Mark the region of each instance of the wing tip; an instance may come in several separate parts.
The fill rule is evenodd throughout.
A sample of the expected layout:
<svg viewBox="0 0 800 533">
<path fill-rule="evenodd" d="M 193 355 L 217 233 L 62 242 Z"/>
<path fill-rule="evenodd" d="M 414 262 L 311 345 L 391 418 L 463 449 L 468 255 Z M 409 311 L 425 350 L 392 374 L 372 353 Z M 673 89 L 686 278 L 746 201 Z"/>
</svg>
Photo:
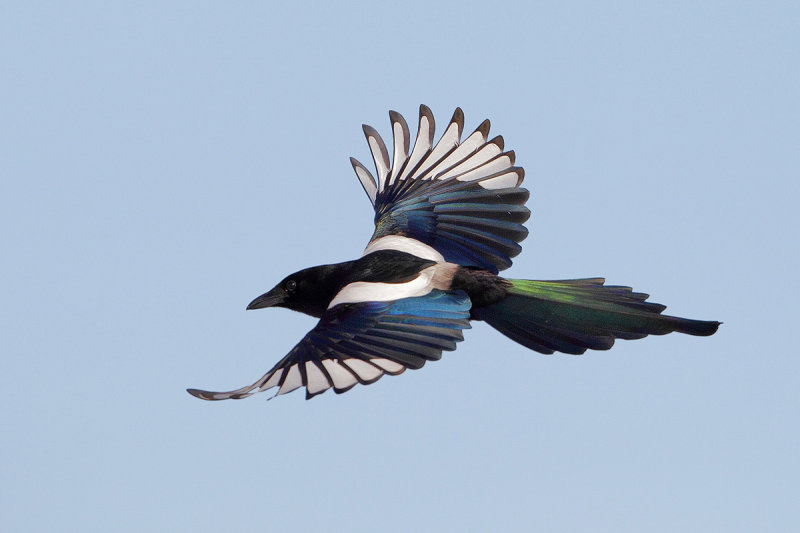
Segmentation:
<svg viewBox="0 0 800 533">
<path fill-rule="evenodd" d="M 402 114 L 394 110 L 389 110 L 389 114 L 390 120 L 391 122 L 402 123 L 406 123 L 406 122 Z"/>
<path fill-rule="evenodd" d="M 463 111 L 460 107 L 456 107 L 456 108 L 450 121 L 451 124 L 456 123 L 458 130 L 458 139 L 462 139 L 461 138 L 463 131 L 465 117 Z"/>
<path fill-rule="evenodd" d="M 311 393 L 306 385 L 305 390 L 306 391 L 305 398 L 306 400 L 310 400 L 317 396 L 318 396 L 324 393 L 330 389 L 332 387 L 328 387 L 319 391 Z"/>
<path fill-rule="evenodd" d="M 504 143 L 504 139 L 502 135 L 498 135 L 488 142 L 488 144 L 494 144 L 502 151 L 503 151 L 505 146 Z"/>
<path fill-rule="evenodd" d="M 430 108 L 424 104 L 421 104 L 419 111 L 419 119 L 420 125 L 418 128 L 418 134 L 422 131 L 421 127 L 423 119 L 427 120 L 428 124 L 428 144 L 432 144 L 434 139 L 435 131 L 435 120 L 432 112 Z"/>
<path fill-rule="evenodd" d="M 195 397 L 200 399 L 209 400 L 213 400 L 213 398 L 208 397 L 208 391 L 205 391 L 197 389 L 192 388 L 188 388 L 187 387 L 186 392 Z"/>
<path fill-rule="evenodd" d="M 238 394 L 214 392 L 191 388 L 185 390 L 191 395 L 199 399 L 210 401 L 217 401 L 229 399 L 241 399 L 249 396 L 253 394 L 243 392 Z"/>
<path fill-rule="evenodd" d="M 523 183 L 525 176 L 525 171 L 523 167 L 513 167 L 516 171 L 518 176 L 518 180 L 517 187 L 518 187 Z M 527 201 L 528 197 L 527 199 L 526 197 L 526 203 Z"/>
<path fill-rule="evenodd" d="M 369 199 L 372 204 L 375 205 L 378 190 L 377 181 L 370 171 L 361 163 L 353 157 L 350 157 L 350 162 L 357 177 Z"/>
<path fill-rule="evenodd" d="M 357 168 L 362 169 L 366 171 L 370 174 L 370 177 L 372 177 L 371 174 L 367 168 L 354 157 L 349 158 L 351 165 L 355 168 L 353 169 Z M 374 178 L 373 176 L 373 180 L 374 182 Z"/>
<path fill-rule="evenodd" d="M 362 124 L 362 130 L 366 136 L 373 136 L 381 138 L 380 137 L 380 136 L 376 129 L 371 126 L 367 124 Z"/>
<path fill-rule="evenodd" d="M 485 119 L 476 129 L 475 132 L 479 132 L 482 136 L 485 142 L 488 138 L 488 135 L 491 127 L 491 123 L 489 119 Z"/>
</svg>

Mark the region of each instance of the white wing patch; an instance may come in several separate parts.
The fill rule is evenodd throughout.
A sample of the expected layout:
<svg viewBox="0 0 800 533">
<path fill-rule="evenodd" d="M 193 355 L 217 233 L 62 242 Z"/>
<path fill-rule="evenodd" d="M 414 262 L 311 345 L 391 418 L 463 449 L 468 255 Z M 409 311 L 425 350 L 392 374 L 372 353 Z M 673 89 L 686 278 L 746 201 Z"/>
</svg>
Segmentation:
<svg viewBox="0 0 800 533">
<path fill-rule="evenodd" d="M 516 172 L 509 172 L 487 179 L 483 179 L 480 183 L 481 186 L 486 189 L 500 189 L 517 187 L 521 180 L 520 174 Z"/>
<path fill-rule="evenodd" d="M 477 150 L 485 144 L 487 139 L 488 125 L 488 121 L 486 121 L 462 143 L 446 157 L 427 173 L 423 179 L 430 179 L 434 177 L 438 179 L 443 179 L 448 176 L 445 174 L 437 175 L 455 165 L 463 166 L 471 161 L 476 154 Z"/>
<path fill-rule="evenodd" d="M 358 383 L 372 384 L 385 374 L 398 375 L 406 371 L 406 366 L 391 360 L 377 357 L 366 360 L 348 357 L 342 359 L 326 358 L 319 361 L 305 361 L 304 366 L 308 396 L 314 396 L 333 388 L 338 393 L 346 392 Z M 189 389 L 190 394 L 208 400 L 241 399 L 277 386 L 285 374 L 286 378 L 274 396 L 275 397 L 291 392 L 303 386 L 303 379 L 298 362 L 286 368 L 278 368 L 272 373 L 268 373 L 252 385 L 226 392 L 214 392 Z"/>
<path fill-rule="evenodd" d="M 328 310 L 340 304 L 351 303 L 394 301 L 405 298 L 422 296 L 428 294 L 433 288 L 433 281 L 437 265 L 433 265 L 419 272 L 416 278 L 408 282 L 400 283 L 366 282 L 360 281 L 351 283 L 342 288 L 329 304 Z"/>
<path fill-rule="evenodd" d="M 354 376 L 352 372 L 341 365 L 337 360 L 329 359 L 323 359 L 322 363 L 333 381 L 333 386 L 338 390 L 346 390 L 358 383 L 358 379 Z"/>
<path fill-rule="evenodd" d="M 440 175 L 438 179 L 446 179 L 460 174 L 464 174 L 477 168 L 494 158 L 502 154 L 502 147 L 494 142 L 481 146 L 471 157 L 463 160 L 449 170 Z"/>
<path fill-rule="evenodd" d="M 376 358 L 365 361 L 353 358 L 345 358 L 341 360 L 325 358 L 318 362 L 308 361 L 304 363 L 307 390 L 310 395 L 317 395 L 333 387 L 338 392 L 345 392 L 358 383 L 370 384 L 376 381 L 385 374 L 398 375 L 407 369 L 402 365 L 388 359 Z M 302 377 L 298 362 L 286 368 L 277 369 L 274 374 L 266 376 L 251 386 L 227 393 L 213 393 L 213 399 L 227 399 L 233 397 L 243 398 L 252 395 L 256 388 L 258 393 L 277 386 L 285 373 L 287 377 L 274 396 L 280 396 L 293 391 L 303 386 Z M 259 383 L 269 376 L 264 383 Z"/>
<path fill-rule="evenodd" d="M 518 186 L 522 178 L 521 172 L 516 180 L 510 177 L 500 180 L 482 180 L 488 177 L 509 170 L 509 175 L 515 173 L 512 169 L 514 162 L 513 152 L 503 153 L 503 141 L 501 136 L 487 142 L 490 125 L 487 119 L 461 143 L 464 120 L 463 112 L 457 108 L 448 126 L 437 143 L 433 144 L 435 121 L 429 108 L 420 105 L 419 127 L 414 145 L 409 156 L 409 133 L 407 123 L 399 113 L 390 110 L 393 138 L 393 149 L 391 166 L 389 160 L 389 154 L 385 144 L 376 130 L 368 126 L 363 127 L 377 171 L 377 181 L 361 163 L 351 157 L 351 162 L 358 177 L 371 201 L 375 205 L 377 195 L 398 180 L 414 180 L 445 179 L 457 176 L 460 181 L 478 181 L 479 185 L 487 189 L 494 189 Z"/>
<path fill-rule="evenodd" d="M 463 113 L 460 108 L 457 108 L 451 121 L 440 139 L 426 158 L 424 165 L 427 169 L 411 177 L 415 179 L 421 176 L 421 179 L 427 179 L 426 175 L 429 171 L 429 169 L 436 168 L 446 155 L 459 145 L 461 135 L 463 128 L 463 122 L 464 118 Z"/>
<path fill-rule="evenodd" d="M 456 179 L 460 181 L 473 181 L 504 171 L 512 166 L 513 162 L 511 153 L 499 155 L 475 168 L 457 175 Z"/>
<path fill-rule="evenodd" d="M 411 172 L 428 152 L 431 148 L 435 130 L 435 123 L 434 118 L 430 110 L 427 106 L 421 106 L 419 119 L 418 132 L 414 146 L 405 169 L 400 176 L 400 180 L 409 178 Z"/>
<path fill-rule="evenodd" d="M 398 177 L 401 168 L 408 158 L 410 135 L 408 126 L 404 118 L 398 112 L 390 111 L 390 119 L 392 123 L 392 127 L 394 144 L 392 170 L 388 184 L 391 185 Z"/>
<path fill-rule="evenodd" d="M 279 370 L 258 388 L 261 391 L 277 386 L 284 371 L 283 369 Z"/>
<path fill-rule="evenodd" d="M 398 375 L 407 369 L 402 365 L 388 359 L 376 358 L 365 361 L 354 358 L 345 358 L 341 361 L 334 359 L 324 359 L 320 362 L 328 376 L 320 368 L 314 361 L 305 361 L 305 368 L 307 380 L 307 390 L 310 395 L 317 395 L 331 388 L 339 392 L 345 392 L 358 383 L 370 384 L 376 381 L 386 373 L 392 375 Z M 275 396 L 279 396 L 292 391 L 302 386 L 302 379 L 298 364 L 296 362 L 287 369 L 279 369 L 263 386 L 259 387 L 259 392 L 276 386 L 284 372 L 287 372 L 287 377 Z"/>
<path fill-rule="evenodd" d="M 289 369 L 283 384 L 276 395 L 282 395 L 297 389 L 302 386 L 302 378 L 297 364 L 293 364 Z"/>
<path fill-rule="evenodd" d="M 369 171 L 359 162 L 355 159 L 351 157 L 350 160 L 355 172 L 371 202 L 374 206 L 376 200 L 377 190 L 376 181 Z"/>
<path fill-rule="evenodd" d="M 383 375 L 383 371 L 379 368 L 364 361 L 357 359 L 351 358 L 344 360 L 344 364 L 354 372 L 358 376 L 359 380 L 365 383 L 371 383 L 375 381 Z"/>
<path fill-rule="evenodd" d="M 307 389 L 310 394 L 316 394 L 328 389 L 331 385 L 327 378 L 317 365 L 312 361 L 307 361 L 305 365 L 307 380 Z"/>
<path fill-rule="evenodd" d="M 388 152 L 382 139 L 375 129 L 364 124 L 362 127 L 367 140 L 375 163 L 378 176 L 378 190 L 383 190 L 386 184 L 386 179 L 390 170 L 390 165 Z"/>
<path fill-rule="evenodd" d="M 386 372 L 392 375 L 397 375 L 401 373 L 405 370 L 404 366 L 391 360 L 375 358 L 370 360 L 371 363 L 376 365 L 382 368 Z"/>
<path fill-rule="evenodd" d="M 362 255 L 362 257 L 374 252 L 382 250 L 394 250 L 408 253 L 424 259 L 439 262 L 444 262 L 444 256 L 432 247 L 418 240 L 408 237 L 397 235 L 389 235 L 377 239 L 369 243 Z"/>
</svg>

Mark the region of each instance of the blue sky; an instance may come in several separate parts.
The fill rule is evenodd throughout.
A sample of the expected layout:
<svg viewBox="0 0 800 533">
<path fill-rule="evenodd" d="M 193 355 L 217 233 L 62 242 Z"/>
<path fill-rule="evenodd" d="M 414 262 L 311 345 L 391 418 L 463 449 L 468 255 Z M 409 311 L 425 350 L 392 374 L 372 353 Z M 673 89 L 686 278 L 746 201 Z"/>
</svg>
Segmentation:
<svg viewBox="0 0 800 533">
<path fill-rule="evenodd" d="M 798 317 L 798 180 L 800 133 L 799 7 L 793 2 L 733 2 L 511 3 L 295 4 L 186 2 L 121 4 L 6 2 L 0 8 L 0 216 L 3 232 L 0 382 L 6 399 L 0 414 L 0 528 L 4 531 L 460 531 L 795 531 L 800 520 L 799 360 L 794 332 Z M 360 126 L 367 122 L 389 137 L 388 109 L 401 111 L 415 128 L 418 104 L 428 104 L 442 126 L 457 105 L 464 109 L 468 131 L 488 117 L 526 170 L 532 231 L 508 276 L 537 279 L 600 276 L 646 293 L 678 315 L 725 322 L 713 338 L 653 337 L 582 356 L 539 356 L 478 323 L 456 351 L 418 371 L 306 402 L 300 392 L 265 403 L 266 394 L 238 402 L 204 403 L 185 394 L 185 387 L 224 389 L 251 383 L 287 352 L 315 322 L 287 310 L 243 311 L 249 301 L 298 268 L 356 258 L 372 233 L 372 210 L 347 159 L 370 160 Z"/>
</svg>

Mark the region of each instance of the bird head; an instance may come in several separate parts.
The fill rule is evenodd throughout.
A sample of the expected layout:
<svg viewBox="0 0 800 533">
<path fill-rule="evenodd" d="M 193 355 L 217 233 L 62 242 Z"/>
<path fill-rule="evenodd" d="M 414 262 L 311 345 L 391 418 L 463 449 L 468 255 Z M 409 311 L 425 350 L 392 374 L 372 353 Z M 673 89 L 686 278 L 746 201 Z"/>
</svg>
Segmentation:
<svg viewBox="0 0 800 533">
<path fill-rule="evenodd" d="M 273 307 L 286 307 L 296 290 L 296 281 L 290 277 L 284 280 L 269 291 L 259 296 L 249 303 L 246 309 L 249 310 Z"/>
<path fill-rule="evenodd" d="M 343 265 L 324 265 L 305 269 L 289 275 L 269 291 L 256 298 L 247 306 L 248 310 L 272 307 L 283 307 L 297 311 L 317 317 L 321 317 L 330 302 L 341 287 L 339 271 Z"/>
</svg>

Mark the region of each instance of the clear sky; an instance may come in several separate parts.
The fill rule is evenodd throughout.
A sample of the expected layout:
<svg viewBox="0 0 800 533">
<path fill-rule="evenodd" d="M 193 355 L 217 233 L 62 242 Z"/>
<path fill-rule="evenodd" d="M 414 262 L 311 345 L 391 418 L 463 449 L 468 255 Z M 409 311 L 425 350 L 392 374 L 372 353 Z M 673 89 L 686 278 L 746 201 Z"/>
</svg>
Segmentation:
<svg viewBox="0 0 800 533">
<path fill-rule="evenodd" d="M 797 337 L 800 134 L 800 8 L 796 2 L 458 2 L 344 3 L 194 2 L 4 2 L 0 8 L 0 217 L 2 225 L 0 471 L 0 531 L 340 531 L 367 532 L 518 531 L 667 532 L 796 531 L 800 522 L 800 358 Z M 609 352 L 545 356 L 528 351 L 480 323 L 442 361 L 338 396 L 329 392 L 307 403 L 300 392 L 266 402 L 267 394 L 236 402 L 208 403 L 188 396 L 185 387 L 224 389 L 249 384 L 280 359 L 315 322 L 283 309 L 245 312 L 246 304 L 295 269 L 359 257 L 372 231 L 372 209 L 349 165 L 349 155 L 371 164 L 360 124 L 369 123 L 389 137 L 388 109 L 403 113 L 413 128 L 419 103 L 430 105 L 440 125 L 461 105 L 469 132 L 487 117 L 526 170 L 532 231 L 508 276 L 537 279 L 601 276 L 650 294 L 673 314 L 725 322 L 710 339 L 675 335 L 620 342 Z"/>
</svg>

